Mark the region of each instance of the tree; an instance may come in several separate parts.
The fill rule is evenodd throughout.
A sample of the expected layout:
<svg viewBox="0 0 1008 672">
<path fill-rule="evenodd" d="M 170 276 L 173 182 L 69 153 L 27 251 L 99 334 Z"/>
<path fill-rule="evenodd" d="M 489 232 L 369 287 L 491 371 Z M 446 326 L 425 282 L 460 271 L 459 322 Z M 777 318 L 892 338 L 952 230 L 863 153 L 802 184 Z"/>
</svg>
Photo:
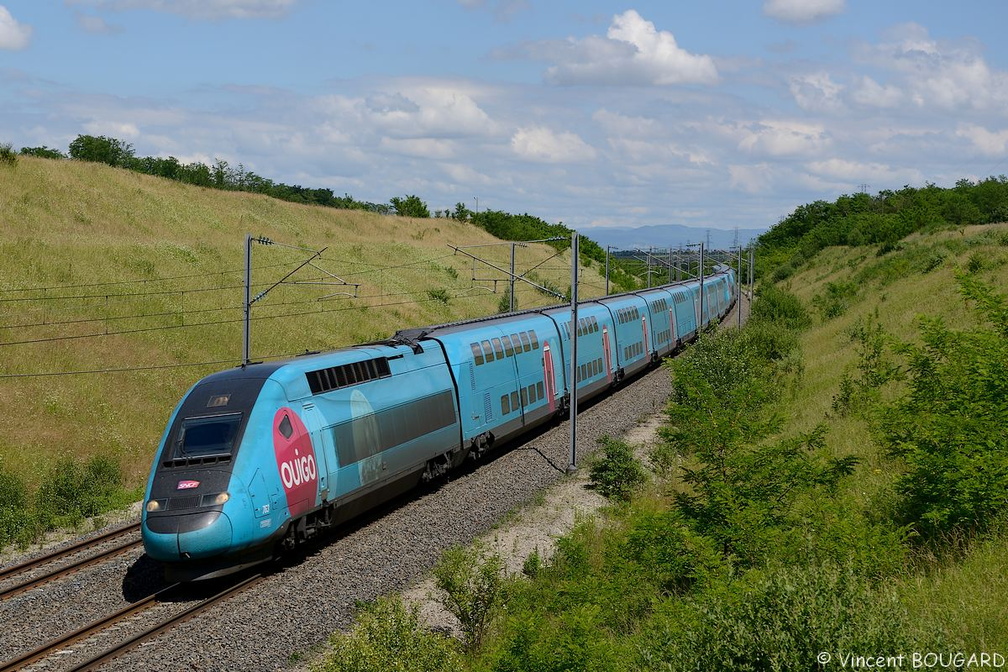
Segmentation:
<svg viewBox="0 0 1008 672">
<path fill-rule="evenodd" d="M 111 166 L 124 167 L 129 167 L 134 158 L 134 150 L 131 144 L 116 139 L 103 136 L 79 135 L 69 146 L 70 157 L 79 160 L 104 163 Z"/>
<path fill-rule="evenodd" d="M 37 147 L 22 147 L 20 152 L 22 155 L 53 159 L 64 159 L 68 157 L 58 150 L 43 146 Z"/>
<path fill-rule="evenodd" d="M 403 198 L 397 197 L 393 197 L 390 202 L 395 211 L 396 215 L 409 217 L 422 218 L 430 218 L 430 212 L 426 203 L 415 195 L 410 195 Z"/>
</svg>

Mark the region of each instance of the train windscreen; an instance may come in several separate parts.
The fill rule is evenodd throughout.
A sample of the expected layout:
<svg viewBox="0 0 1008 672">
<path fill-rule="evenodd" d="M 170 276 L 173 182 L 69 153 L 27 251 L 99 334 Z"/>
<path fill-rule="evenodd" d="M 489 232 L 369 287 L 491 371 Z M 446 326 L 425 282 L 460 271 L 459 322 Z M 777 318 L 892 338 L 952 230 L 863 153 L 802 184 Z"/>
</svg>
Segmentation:
<svg viewBox="0 0 1008 672">
<path fill-rule="evenodd" d="M 235 413 L 224 415 L 196 418 L 189 418 L 183 421 L 176 444 L 174 459 L 232 454 L 235 439 L 240 425 L 242 414 Z"/>
</svg>

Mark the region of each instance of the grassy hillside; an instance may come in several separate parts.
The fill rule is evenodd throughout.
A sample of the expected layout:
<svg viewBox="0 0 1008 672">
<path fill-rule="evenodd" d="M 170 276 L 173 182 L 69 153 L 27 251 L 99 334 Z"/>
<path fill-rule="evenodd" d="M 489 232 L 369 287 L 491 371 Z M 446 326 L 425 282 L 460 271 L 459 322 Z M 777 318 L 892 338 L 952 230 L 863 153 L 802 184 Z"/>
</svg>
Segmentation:
<svg viewBox="0 0 1008 672">
<path fill-rule="evenodd" d="M 128 488 L 141 485 L 168 414 L 186 389 L 203 375 L 241 362 L 244 235 L 265 236 L 279 245 L 253 247 L 253 294 L 268 288 L 312 255 L 302 248 L 326 249 L 321 258 L 292 276 L 289 281 L 359 283 L 356 299 L 352 287 L 323 284 L 282 284 L 253 306 L 252 359 L 334 348 L 389 336 L 401 328 L 497 313 L 507 283 L 483 281 L 504 275 L 452 252 L 447 245 L 489 245 L 500 242 L 476 227 L 445 218 L 416 220 L 287 203 L 263 196 L 203 189 L 96 164 L 20 157 L 15 165 L 0 165 L 0 405 L 0 471 L 24 480 L 32 491 L 60 458 L 70 455 L 82 461 L 99 454 L 121 464 Z M 518 272 L 537 266 L 534 277 L 565 293 L 569 285 L 569 256 L 539 244 L 517 250 Z M 555 303 L 554 299 L 523 284 L 515 293 L 519 308 Z M 504 268 L 509 264 L 510 244 L 471 250 Z M 605 287 L 596 268 L 584 269 L 582 295 L 598 295 Z M 129 371 L 67 375 L 74 371 Z"/>
</svg>

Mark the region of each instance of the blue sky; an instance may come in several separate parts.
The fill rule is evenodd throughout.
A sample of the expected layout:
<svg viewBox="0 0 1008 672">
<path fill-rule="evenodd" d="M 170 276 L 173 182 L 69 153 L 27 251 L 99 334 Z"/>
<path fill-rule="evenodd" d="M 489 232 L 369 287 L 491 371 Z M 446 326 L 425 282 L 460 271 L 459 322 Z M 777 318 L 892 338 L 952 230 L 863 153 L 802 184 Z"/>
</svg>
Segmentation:
<svg viewBox="0 0 1008 672">
<path fill-rule="evenodd" d="M 137 155 L 174 156 L 183 161 L 228 161 L 276 181 L 330 189 L 363 200 L 386 202 L 394 195 L 417 194 L 434 210 L 460 203 L 559 220 L 590 235 L 592 227 L 676 224 L 723 229 L 768 227 L 802 203 L 868 188 L 869 192 L 1008 173 L 1008 48 L 1002 35 L 1008 22 L 1008 3 L 998 0 L 927 1 L 775 0 L 682 2 L 581 0 L 377 0 L 369 3 L 306 0 L 0 0 L 0 142 L 65 150 L 79 133 L 112 136 L 131 143 Z"/>
</svg>

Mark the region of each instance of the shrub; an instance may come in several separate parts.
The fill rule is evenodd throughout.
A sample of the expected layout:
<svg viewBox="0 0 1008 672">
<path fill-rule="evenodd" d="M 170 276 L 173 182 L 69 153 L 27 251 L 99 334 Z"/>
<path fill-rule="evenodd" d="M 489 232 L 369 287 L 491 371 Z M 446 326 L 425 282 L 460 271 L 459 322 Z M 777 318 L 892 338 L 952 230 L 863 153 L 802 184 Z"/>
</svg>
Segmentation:
<svg viewBox="0 0 1008 672">
<path fill-rule="evenodd" d="M 13 166 L 17 164 L 17 155 L 10 143 L 0 144 L 0 164 L 5 164 Z"/>
<path fill-rule="evenodd" d="M 814 297 L 812 301 L 824 319 L 831 319 L 839 316 L 846 312 L 851 300 L 857 295 L 857 286 L 852 282 L 831 282 L 826 285 L 825 292 Z"/>
<path fill-rule="evenodd" d="M 753 573 L 725 594 L 698 597 L 685 605 L 669 603 L 644 636 L 638 663 L 639 669 L 776 671 L 824 669 L 816 659 L 821 652 L 829 652 L 838 668 L 843 654 L 878 655 L 915 650 L 915 629 L 893 590 L 876 587 L 850 570 L 834 567 L 798 567 L 773 569 L 764 575 Z M 917 650 L 940 650 L 932 647 Z"/>
<path fill-rule="evenodd" d="M 444 305 L 448 305 L 450 298 L 447 291 L 443 288 L 436 289 L 427 289 L 426 294 L 429 300 L 435 301 Z"/>
<path fill-rule="evenodd" d="M 31 519 L 28 494 L 25 484 L 16 476 L 0 471 L 0 547 L 12 542 L 26 540 L 26 536 L 33 526 Z"/>
<path fill-rule="evenodd" d="M 122 485 L 122 475 L 118 463 L 106 457 L 96 456 L 83 465 L 70 457 L 62 458 L 48 473 L 35 496 L 35 509 L 41 528 L 46 529 L 63 525 L 74 526 L 80 523 L 84 518 L 102 513 L 115 505 Z"/>
<path fill-rule="evenodd" d="M 463 631 L 465 649 L 471 653 L 478 650 L 489 627 L 499 608 L 503 605 L 505 581 L 503 560 L 496 554 L 487 554 L 480 545 L 467 548 L 455 547 L 445 552 L 433 572 L 437 586 L 443 593 L 442 603 L 458 620 Z"/>
<path fill-rule="evenodd" d="M 807 310 L 798 297 L 771 284 L 760 288 L 757 293 L 757 300 L 752 305 L 750 321 L 768 321 L 793 329 L 804 329 L 812 323 Z"/>
<path fill-rule="evenodd" d="M 937 538 L 951 532 L 983 530 L 1006 509 L 1008 501 L 1008 441 L 1003 428 L 1008 425 L 1008 307 L 1004 299 L 965 273 L 958 276 L 964 294 L 975 302 L 977 312 L 993 325 L 960 331 L 951 330 L 940 319 L 924 320 L 921 327 L 922 344 L 903 343 L 896 350 L 907 360 L 909 392 L 884 408 L 878 430 L 890 452 L 903 458 L 908 468 L 898 483 L 906 522 L 916 525 L 925 538 Z"/>
<path fill-rule="evenodd" d="M 462 660 L 454 641 L 449 637 L 429 631 L 421 626 L 416 605 L 407 607 L 399 597 L 380 599 L 360 612 L 350 633 L 334 635 L 331 639 L 332 650 L 322 662 L 312 668 L 314 672 L 454 672 L 462 668 Z"/>
<path fill-rule="evenodd" d="M 621 501 L 629 500 L 634 491 L 645 481 L 645 472 L 639 460 L 635 457 L 631 448 L 624 442 L 605 436 L 599 440 L 603 447 L 603 455 L 596 457 L 590 465 L 590 485 L 606 498 Z"/>
</svg>

